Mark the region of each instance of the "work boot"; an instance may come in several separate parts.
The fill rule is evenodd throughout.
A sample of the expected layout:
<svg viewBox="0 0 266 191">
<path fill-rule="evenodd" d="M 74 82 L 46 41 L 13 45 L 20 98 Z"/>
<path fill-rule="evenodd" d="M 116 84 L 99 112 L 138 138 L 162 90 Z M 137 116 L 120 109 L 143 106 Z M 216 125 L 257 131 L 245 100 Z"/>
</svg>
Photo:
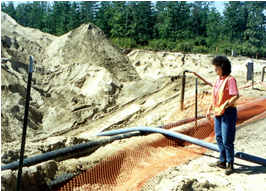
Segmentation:
<svg viewBox="0 0 266 191">
<path fill-rule="evenodd" d="M 218 167 L 224 169 L 226 168 L 226 162 L 216 161 L 218 162 L 210 163 L 209 166 L 212 167 Z"/>
<path fill-rule="evenodd" d="M 228 175 L 232 174 L 234 172 L 233 163 L 234 162 L 230 162 L 229 164 L 228 162 L 228 165 L 225 171 L 225 174 Z"/>
</svg>

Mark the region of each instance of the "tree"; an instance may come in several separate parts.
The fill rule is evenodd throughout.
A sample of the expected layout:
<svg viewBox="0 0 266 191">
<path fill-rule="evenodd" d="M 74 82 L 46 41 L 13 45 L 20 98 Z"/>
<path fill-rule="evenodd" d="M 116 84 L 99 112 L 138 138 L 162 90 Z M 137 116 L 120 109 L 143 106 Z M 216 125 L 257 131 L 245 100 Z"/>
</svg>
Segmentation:
<svg viewBox="0 0 266 191">
<path fill-rule="evenodd" d="M 55 28 L 56 26 L 55 30 L 57 35 L 61 35 L 67 32 L 72 29 L 73 23 L 72 17 L 71 14 L 71 2 L 67 1 L 59 2 L 55 1 L 53 7 L 53 12 L 52 14 L 54 18 Z"/>
<path fill-rule="evenodd" d="M 46 4 L 42 4 L 45 5 L 46 14 L 44 15 L 43 20 L 44 26 L 42 30 L 45 32 L 53 34 L 56 34 L 56 17 L 54 17 L 55 13 L 54 15 L 54 4 L 52 4 L 49 2 L 41 2 Z"/>
<path fill-rule="evenodd" d="M 32 23 L 31 27 L 41 29 L 41 27 L 42 17 L 44 16 L 43 13 L 44 15 L 43 10 L 41 4 L 42 3 L 38 1 L 34 1 L 32 4 L 32 13 L 31 11 L 30 15 L 31 13 Z"/>
<path fill-rule="evenodd" d="M 224 15 L 225 23 L 225 32 L 226 36 L 230 41 L 237 40 L 242 41 L 244 32 L 246 28 L 248 13 L 246 6 L 246 2 L 234 1 L 232 2 L 228 2 L 225 7 Z"/>
<path fill-rule="evenodd" d="M 248 14 L 248 18 L 246 30 L 244 31 L 245 39 L 247 42 L 250 50 L 252 51 L 253 55 L 256 54 L 256 57 L 262 50 L 262 49 L 266 47 L 266 35 L 265 37 L 266 29 L 266 17 L 264 13 L 266 6 L 266 2 L 246 2 L 247 4 Z"/>
<path fill-rule="evenodd" d="M 6 8 L 6 13 L 13 18 L 16 19 L 16 12 L 14 4 L 11 0 L 7 5 Z"/>
<path fill-rule="evenodd" d="M 63 4 L 63 24 L 64 28 L 63 26 L 64 33 L 65 33 L 73 29 L 73 11 L 72 6 L 70 1 L 64 1 L 62 2 Z"/>
<path fill-rule="evenodd" d="M 113 1 L 113 6 L 112 10 L 113 14 L 112 18 L 110 22 L 111 22 L 112 29 L 111 29 L 110 33 L 112 37 L 127 37 L 127 25 L 128 27 L 127 18 L 126 20 L 127 16 L 126 2 L 122 1 L 118 2 L 118 1 L 114 2 Z"/>
<path fill-rule="evenodd" d="M 223 28 L 224 28 L 222 16 L 220 14 L 215 8 L 212 8 L 209 12 L 207 19 L 206 30 L 207 38 L 207 42 L 208 46 L 216 45 L 219 41 L 220 38 L 223 33 Z"/>
<path fill-rule="evenodd" d="M 190 8 L 190 4 L 186 2 L 180 2 L 170 1 L 168 2 L 163 2 L 157 5 L 156 3 L 156 7 L 157 11 L 156 15 L 157 15 L 155 28 L 156 28 L 157 33 L 159 34 L 159 38 L 168 39 L 174 41 L 182 39 L 185 39 L 189 37 L 191 33 L 189 30 Z"/>
<path fill-rule="evenodd" d="M 145 2 L 141 1 L 143 2 L 129 2 L 125 11 L 126 13 L 126 21 L 125 28 L 127 36 L 128 37 L 132 38 L 141 44 L 147 44 L 148 40 L 152 39 L 152 37 L 153 33 L 152 33 L 151 29 L 153 29 L 154 23 L 154 17 L 152 3 L 150 2 Z"/>
<path fill-rule="evenodd" d="M 218 48 L 220 53 L 229 53 L 233 49 L 238 53 L 248 56 L 266 56 L 266 20 L 265 16 L 266 2 L 229 2 L 225 4 L 224 14 L 221 14 L 213 7 L 211 2 L 157 1 L 158 2 L 124 1 L 107 1 L 97 2 L 55 1 L 43 2 L 33 1 L 29 2 L 17 3 L 15 7 L 13 2 L 1 2 L 1 9 L 12 17 L 20 24 L 24 26 L 36 28 L 55 35 L 62 35 L 84 23 L 92 22 L 102 29 L 107 36 L 117 45 L 121 47 L 134 47 L 140 45 L 158 50 L 171 50 L 189 52 L 213 52 L 214 48 Z"/>
<path fill-rule="evenodd" d="M 5 12 L 6 14 L 7 12 L 7 6 L 5 2 L 1 2 L 1 11 Z"/>
<path fill-rule="evenodd" d="M 30 13 L 30 8 L 31 10 L 30 6 L 25 3 L 20 3 L 22 4 L 17 5 L 16 9 L 16 13 L 15 17 L 18 23 L 19 23 L 24 26 L 31 26 L 31 20 L 32 16 L 28 13 Z"/>
<path fill-rule="evenodd" d="M 96 11 L 95 8 L 97 2 L 93 1 L 83 1 L 80 3 L 81 13 L 81 22 L 84 23 L 90 22 L 94 22 L 95 14 Z"/>
<path fill-rule="evenodd" d="M 209 10 L 209 4 L 211 3 L 207 2 L 197 1 L 192 4 L 191 19 L 191 29 L 192 33 L 196 36 L 199 36 L 206 37 L 207 31 L 208 18 Z"/>
<path fill-rule="evenodd" d="M 111 22 L 110 24 L 112 17 L 112 6 L 111 2 L 107 1 L 103 1 L 101 2 L 100 2 L 97 8 L 98 10 L 96 14 L 95 22 L 98 27 L 102 29 L 107 36 L 110 36 L 111 26 Z"/>
<path fill-rule="evenodd" d="M 167 39 L 170 32 L 170 28 L 171 20 L 170 16 L 168 13 L 168 2 L 162 1 L 164 2 L 157 1 L 159 2 L 156 2 L 155 14 L 156 18 L 156 23 L 154 27 L 154 37 L 158 39 Z"/>
<path fill-rule="evenodd" d="M 80 26 L 81 23 L 82 25 L 81 18 L 80 4 L 74 1 L 72 4 L 70 13 L 71 15 L 72 21 L 72 25 L 71 27 L 72 29 L 77 27 Z"/>
</svg>

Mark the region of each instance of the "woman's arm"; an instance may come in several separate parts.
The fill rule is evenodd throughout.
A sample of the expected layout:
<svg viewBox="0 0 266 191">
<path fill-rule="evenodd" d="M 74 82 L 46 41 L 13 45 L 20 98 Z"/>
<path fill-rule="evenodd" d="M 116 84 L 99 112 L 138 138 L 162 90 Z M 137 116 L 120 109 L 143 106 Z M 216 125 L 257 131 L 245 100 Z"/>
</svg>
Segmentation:
<svg viewBox="0 0 266 191">
<path fill-rule="evenodd" d="M 233 105 L 234 105 L 234 104 L 239 98 L 239 94 L 236 95 L 232 97 L 228 100 L 225 102 L 224 107 L 225 109 Z"/>
<path fill-rule="evenodd" d="M 239 100 L 239 93 L 236 82 L 235 78 L 230 78 L 228 81 L 229 95 L 233 96 L 225 102 L 224 107 L 225 109 L 233 105 L 237 100 L 238 98 Z"/>
<path fill-rule="evenodd" d="M 201 76 L 195 72 L 192 72 L 192 73 L 203 81 L 206 82 L 204 83 L 210 86 L 213 87 L 213 84 L 209 82 Z"/>
</svg>

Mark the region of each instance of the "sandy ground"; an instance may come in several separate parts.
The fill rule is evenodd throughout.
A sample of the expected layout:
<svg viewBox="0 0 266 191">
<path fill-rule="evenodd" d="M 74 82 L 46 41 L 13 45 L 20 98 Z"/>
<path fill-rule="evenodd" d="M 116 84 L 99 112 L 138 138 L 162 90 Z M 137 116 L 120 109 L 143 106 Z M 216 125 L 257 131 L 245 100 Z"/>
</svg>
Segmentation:
<svg viewBox="0 0 266 191">
<path fill-rule="evenodd" d="M 261 166 L 256 164 L 238 159 L 235 160 L 235 173 L 228 176 L 224 175 L 224 170 L 216 168 L 209 167 L 208 164 L 217 160 L 219 156 L 217 152 L 207 152 L 201 157 L 182 165 L 174 167 L 162 172 L 153 178 L 144 185 L 142 191 L 180 191 L 178 190 L 187 191 L 202 191 L 206 190 L 219 191 L 262 191 L 266 190 L 266 167 Z M 266 158 L 266 139 L 265 135 L 266 127 L 266 118 L 250 124 L 242 125 L 237 130 L 235 146 L 236 151 L 239 151 Z"/>
</svg>

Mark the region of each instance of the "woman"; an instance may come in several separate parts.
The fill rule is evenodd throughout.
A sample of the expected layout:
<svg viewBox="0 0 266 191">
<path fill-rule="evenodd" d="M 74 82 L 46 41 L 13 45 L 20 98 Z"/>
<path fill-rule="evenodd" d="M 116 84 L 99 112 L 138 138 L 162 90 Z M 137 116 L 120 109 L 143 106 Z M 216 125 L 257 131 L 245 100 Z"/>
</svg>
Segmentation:
<svg viewBox="0 0 266 191">
<path fill-rule="evenodd" d="M 230 75 L 231 71 L 231 64 L 227 57 L 223 56 L 217 56 L 212 60 L 212 64 L 214 65 L 216 73 L 219 76 L 213 88 L 213 102 L 210 106 L 207 113 L 207 118 L 210 119 L 210 110 L 214 109 L 215 118 L 214 116 L 215 125 L 215 134 L 217 143 L 219 148 L 220 156 L 219 161 L 209 165 L 213 167 L 215 166 L 226 169 L 225 174 L 228 175 L 233 173 L 234 155 L 234 144 L 236 127 L 237 113 L 235 103 L 239 96 L 237 85 L 235 78 Z M 226 163 L 228 164 L 226 167 Z"/>
</svg>

